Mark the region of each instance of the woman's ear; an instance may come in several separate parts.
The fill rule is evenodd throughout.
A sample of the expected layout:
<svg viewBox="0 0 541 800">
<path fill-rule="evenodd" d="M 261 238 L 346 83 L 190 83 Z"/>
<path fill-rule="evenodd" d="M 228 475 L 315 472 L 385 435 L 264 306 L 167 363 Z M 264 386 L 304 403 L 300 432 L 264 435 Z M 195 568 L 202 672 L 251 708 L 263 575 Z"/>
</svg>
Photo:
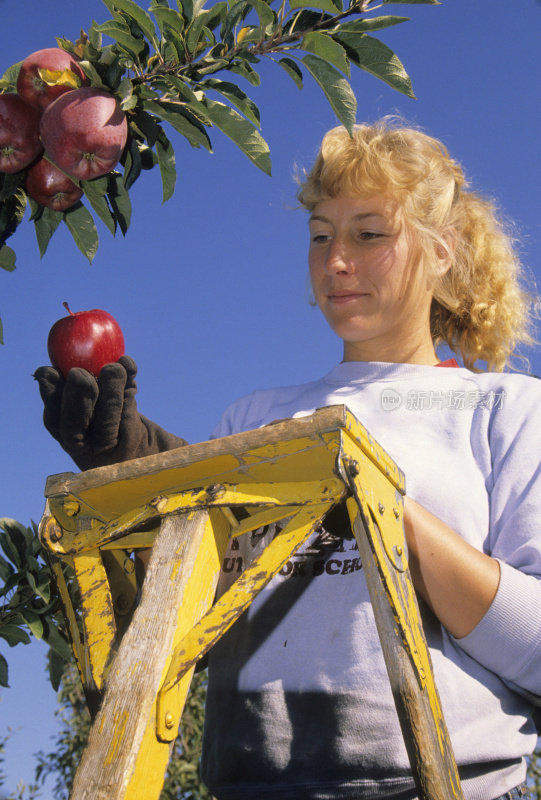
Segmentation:
<svg viewBox="0 0 541 800">
<path fill-rule="evenodd" d="M 457 234 L 455 228 L 448 228 L 442 233 L 440 241 L 436 244 L 434 252 L 435 256 L 435 274 L 439 277 L 443 276 L 451 267 L 453 263 L 455 254 L 457 239 Z"/>
</svg>

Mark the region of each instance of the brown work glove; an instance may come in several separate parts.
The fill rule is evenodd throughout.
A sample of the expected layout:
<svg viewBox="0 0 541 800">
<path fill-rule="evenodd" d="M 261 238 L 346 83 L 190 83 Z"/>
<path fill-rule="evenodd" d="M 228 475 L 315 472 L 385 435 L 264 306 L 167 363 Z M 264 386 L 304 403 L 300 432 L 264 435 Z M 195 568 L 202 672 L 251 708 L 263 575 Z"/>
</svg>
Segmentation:
<svg viewBox="0 0 541 800">
<path fill-rule="evenodd" d="M 104 366 L 97 380 L 92 374 L 81 368 L 71 368 L 66 380 L 55 368 L 48 366 L 39 367 L 33 375 L 39 384 L 40 393 L 44 404 L 44 426 L 71 457 L 81 470 L 112 464 L 173 449 L 188 444 L 185 440 L 167 432 L 138 412 L 135 396 L 137 367 L 133 359 L 123 355 L 118 362 Z"/>
</svg>

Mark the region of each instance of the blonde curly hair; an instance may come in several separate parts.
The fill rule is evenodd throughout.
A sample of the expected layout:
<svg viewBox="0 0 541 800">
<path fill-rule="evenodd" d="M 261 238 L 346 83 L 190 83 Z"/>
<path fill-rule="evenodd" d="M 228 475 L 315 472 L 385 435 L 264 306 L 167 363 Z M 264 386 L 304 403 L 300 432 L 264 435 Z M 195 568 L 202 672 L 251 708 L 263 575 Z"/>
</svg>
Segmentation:
<svg viewBox="0 0 541 800">
<path fill-rule="evenodd" d="M 522 268 L 511 238 L 493 202 L 470 190 L 461 167 L 450 155 L 442 143 L 417 129 L 390 118 L 385 118 L 372 125 L 355 125 L 351 138 L 344 127 L 334 128 L 326 134 L 312 169 L 299 179 L 298 200 L 311 212 L 319 201 L 340 195 L 353 196 L 390 195 L 399 202 L 411 227 L 417 231 L 424 261 L 428 268 L 442 261 L 434 256 L 442 248 L 452 256 L 450 268 L 443 274 L 435 274 L 435 287 L 431 313 L 431 333 L 435 346 L 444 342 L 455 352 L 460 354 L 466 367 L 475 370 L 476 361 L 484 361 L 490 370 L 500 371 L 507 367 L 520 344 L 532 344 L 532 297 L 522 286 Z"/>
</svg>

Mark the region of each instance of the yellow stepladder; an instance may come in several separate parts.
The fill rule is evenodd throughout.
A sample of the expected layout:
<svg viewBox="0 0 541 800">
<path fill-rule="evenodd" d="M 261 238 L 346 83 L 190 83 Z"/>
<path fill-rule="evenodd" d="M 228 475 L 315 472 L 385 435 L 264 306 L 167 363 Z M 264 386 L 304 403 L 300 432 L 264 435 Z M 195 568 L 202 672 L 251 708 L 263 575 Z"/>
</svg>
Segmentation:
<svg viewBox="0 0 541 800">
<path fill-rule="evenodd" d="M 271 578 L 279 572 L 334 505 L 345 502 L 360 553 L 394 699 L 420 800 L 459 800 L 463 797 L 408 566 L 403 524 L 404 476 L 389 456 L 345 406 L 331 406 L 301 418 L 281 421 L 266 427 L 79 474 L 65 473 L 47 479 L 45 508 L 39 534 L 53 565 L 79 670 L 94 719 L 87 747 L 76 774 L 70 800 L 158 800 L 195 665 L 243 612 Z M 284 527 L 217 601 L 214 592 L 229 538 L 286 519 Z M 143 548 L 153 548 L 141 593 L 138 589 L 132 553 Z M 73 608 L 60 563 L 69 563 L 81 596 L 80 619 Z"/>
</svg>

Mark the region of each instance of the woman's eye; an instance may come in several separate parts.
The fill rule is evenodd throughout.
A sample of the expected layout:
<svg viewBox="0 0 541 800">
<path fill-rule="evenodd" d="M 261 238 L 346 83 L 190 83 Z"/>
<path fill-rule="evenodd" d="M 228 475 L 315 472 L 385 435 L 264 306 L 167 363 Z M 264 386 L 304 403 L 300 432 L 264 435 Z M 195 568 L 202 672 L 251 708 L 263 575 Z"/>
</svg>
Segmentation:
<svg viewBox="0 0 541 800">
<path fill-rule="evenodd" d="M 363 240 L 371 240 L 383 237 L 385 235 L 383 234 L 378 232 L 370 231 L 364 231 L 360 232 L 359 237 Z"/>
<path fill-rule="evenodd" d="M 317 244 L 324 243 L 328 242 L 331 239 L 330 234 L 324 233 L 314 233 L 311 238 L 312 242 Z"/>
</svg>

